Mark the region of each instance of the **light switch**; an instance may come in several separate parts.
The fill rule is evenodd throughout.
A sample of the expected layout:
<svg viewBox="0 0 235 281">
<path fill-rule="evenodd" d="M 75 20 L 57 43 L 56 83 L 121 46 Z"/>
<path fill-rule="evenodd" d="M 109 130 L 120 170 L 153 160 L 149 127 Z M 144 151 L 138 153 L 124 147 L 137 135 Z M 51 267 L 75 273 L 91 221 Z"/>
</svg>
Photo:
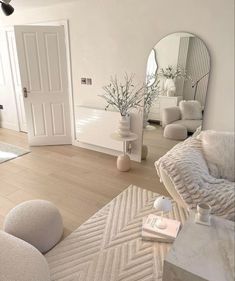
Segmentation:
<svg viewBox="0 0 235 281">
<path fill-rule="evenodd" d="M 87 84 L 87 79 L 85 78 L 81 78 L 81 84 Z"/>
<path fill-rule="evenodd" d="M 92 85 L 92 79 L 90 78 L 86 78 L 86 84 L 88 85 Z"/>
</svg>

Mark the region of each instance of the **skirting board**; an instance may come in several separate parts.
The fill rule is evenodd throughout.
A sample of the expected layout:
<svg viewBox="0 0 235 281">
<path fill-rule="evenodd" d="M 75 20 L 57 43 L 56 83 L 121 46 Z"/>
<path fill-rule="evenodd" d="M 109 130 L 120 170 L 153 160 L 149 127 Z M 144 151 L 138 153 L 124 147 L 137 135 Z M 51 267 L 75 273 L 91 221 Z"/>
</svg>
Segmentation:
<svg viewBox="0 0 235 281">
<path fill-rule="evenodd" d="M 11 130 L 18 131 L 19 133 L 19 129 L 18 124 L 11 123 L 7 122 L 0 122 L 0 128 L 10 129 Z"/>
</svg>

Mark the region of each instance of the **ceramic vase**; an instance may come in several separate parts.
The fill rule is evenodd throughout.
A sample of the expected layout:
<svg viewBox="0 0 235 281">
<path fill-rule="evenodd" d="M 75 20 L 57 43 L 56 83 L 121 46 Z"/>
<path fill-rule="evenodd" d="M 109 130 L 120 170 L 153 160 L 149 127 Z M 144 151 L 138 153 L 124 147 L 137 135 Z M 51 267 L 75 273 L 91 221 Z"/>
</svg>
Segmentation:
<svg viewBox="0 0 235 281">
<path fill-rule="evenodd" d="M 117 164 L 117 169 L 122 172 L 126 172 L 130 170 L 131 166 L 131 164 L 130 157 L 127 155 L 120 155 L 119 157 L 118 155 Z"/>
<path fill-rule="evenodd" d="M 130 133 L 130 116 L 128 115 L 124 115 L 126 116 L 121 116 L 121 119 L 119 121 L 118 133 L 120 136 L 121 137 L 128 137 Z"/>
<path fill-rule="evenodd" d="M 166 79 L 164 84 L 164 88 L 167 94 L 167 96 L 174 96 L 176 91 L 175 81 L 173 79 L 169 78 L 170 79 Z"/>
</svg>

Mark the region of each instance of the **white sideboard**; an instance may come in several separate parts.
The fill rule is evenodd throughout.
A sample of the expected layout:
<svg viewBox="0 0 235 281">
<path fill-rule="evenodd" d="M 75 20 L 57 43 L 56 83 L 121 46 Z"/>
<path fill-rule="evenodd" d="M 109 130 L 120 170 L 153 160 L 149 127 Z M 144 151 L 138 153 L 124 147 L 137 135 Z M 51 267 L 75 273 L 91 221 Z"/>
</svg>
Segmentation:
<svg viewBox="0 0 235 281">
<path fill-rule="evenodd" d="M 76 137 L 78 142 L 105 148 L 118 151 L 122 151 L 122 144 L 110 138 L 110 136 L 118 126 L 119 122 L 120 116 L 119 112 L 112 111 L 108 111 L 100 109 L 83 106 L 76 106 L 75 114 L 76 116 Z"/>
<path fill-rule="evenodd" d="M 162 121 L 162 112 L 164 108 L 170 107 L 177 106 L 182 99 L 184 97 L 180 96 L 174 96 L 170 97 L 166 96 L 158 96 L 158 97 L 151 107 L 150 112 L 148 118 L 148 120 L 161 121 Z"/>
</svg>

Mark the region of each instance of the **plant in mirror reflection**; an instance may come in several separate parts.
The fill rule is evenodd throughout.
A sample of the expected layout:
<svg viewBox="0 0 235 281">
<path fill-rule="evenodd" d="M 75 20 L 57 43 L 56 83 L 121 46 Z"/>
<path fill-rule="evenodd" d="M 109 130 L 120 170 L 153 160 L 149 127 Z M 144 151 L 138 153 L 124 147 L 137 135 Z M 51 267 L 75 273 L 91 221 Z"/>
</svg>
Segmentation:
<svg viewBox="0 0 235 281">
<path fill-rule="evenodd" d="M 150 75 L 152 76 L 148 76 L 147 79 L 144 95 L 144 127 L 146 127 L 149 113 L 152 105 L 157 98 L 158 96 L 161 92 L 159 84 L 161 82 L 155 78 L 158 78 L 154 75 Z M 149 82 L 153 80 L 154 78 L 154 82 L 152 83 Z"/>
<path fill-rule="evenodd" d="M 151 84 L 148 83 L 149 80 L 150 82 L 150 77 L 148 77 L 144 95 L 144 107 L 146 112 L 149 112 L 150 108 L 151 108 L 152 104 L 156 99 L 160 93 L 159 80 L 155 80 L 155 82 Z"/>
<path fill-rule="evenodd" d="M 162 77 L 168 79 L 184 78 L 187 79 L 192 80 L 190 75 L 189 75 L 184 67 L 180 66 L 175 66 L 169 65 L 169 66 L 165 68 L 161 68 L 158 74 L 157 75 L 158 77 Z"/>
<path fill-rule="evenodd" d="M 103 87 L 103 89 L 105 93 L 99 96 L 105 99 L 107 103 L 105 110 L 107 110 L 110 106 L 114 108 L 120 112 L 121 116 L 125 116 L 133 109 L 137 109 L 143 106 L 143 102 L 146 86 L 147 85 L 144 85 L 140 87 L 135 87 L 134 84 L 134 76 L 133 74 L 129 76 L 126 73 L 124 76 L 123 82 L 119 81 L 115 75 L 115 78 L 111 77 L 110 82 L 109 84 Z"/>
</svg>

